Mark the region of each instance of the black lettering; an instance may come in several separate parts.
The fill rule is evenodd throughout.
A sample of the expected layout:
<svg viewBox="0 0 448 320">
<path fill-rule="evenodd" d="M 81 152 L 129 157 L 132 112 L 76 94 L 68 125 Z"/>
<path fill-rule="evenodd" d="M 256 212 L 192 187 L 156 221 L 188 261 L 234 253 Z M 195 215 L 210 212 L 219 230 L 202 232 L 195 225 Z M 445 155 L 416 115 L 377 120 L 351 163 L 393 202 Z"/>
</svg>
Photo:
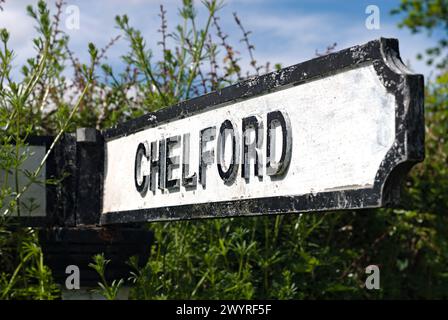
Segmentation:
<svg viewBox="0 0 448 320">
<path fill-rule="evenodd" d="M 243 138 L 243 145 L 242 168 L 242 177 L 245 178 L 246 182 L 249 182 L 250 178 L 250 163 L 251 159 L 255 159 L 254 170 L 254 176 L 256 176 L 262 181 L 263 174 L 262 172 L 263 168 L 262 155 L 261 151 L 262 149 L 263 135 L 259 133 L 263 132 L 263 124 L 261 120 L 259 121 L 256 116 L 251 116 L 249 117 L 243 118 L 242 122 Z M 250 133 L 253 129 L 255 137 L 253 141 L 250 141 Z"/>
<path fill-rule="evenodd" d="M 195 173 L 189 176 L 190 160 L 190 135 L 191 134 L 187 133 L 183 135 L 183 151 L 182 162 L 183 160 L 182 167 L 182 185 L 187 189 L 191 189 L 196 188 L 197 184 L 197 174 Z"/>
<path fill-rule="evenodd" d="M 266 174 L 272 177 L 279 176 L 285 174 L 291 161 L 292 147 L 292 130 L 288 115 L 279 111 L 274 111 L 267 114 L 267 129 L 268 127 L 266 146 Z M 276 147 L 275 143 L 276 141 L 276 132 L 275 127 L 280 125 L 282 133 L 282 150 L 280 160 L 276 163 L 274 159 Z"/>
<path fill-rule="evenodd" d="M 234 133 L 236 130 L 234 126 L 230 120 L 225 120 L 222 124 L 219 131 L 217 146 L 217 164 L 218 172 L 223 181 L 227 184 L 233 183 L 238 171 L 238 166 L 236 162 L 239 157 L 239 148 L 238 135 Z M 232 156 L 230 162 L 231 163 L 227 166 L 227 170 L 224 170 L 225 160 L 226 136 L 228 134 L 230 134 L 232 149 Z"/>
<path fill-rule="evenodd" d="M 215 139 L 216 131 L 216 127 L 209 127 L 200 131 L 199 153 L 199 182 L 205 189 L 206 185 L 206 174 L 207 166 L 213 164 L 214 160 L 214 148 L 208 151 L 204 151 L 207 144 L 207 142 L 213 141 Z"/>
<path fill-rule="evenodd" d="M 175 169 L 179 168 L 180 164 L 180 157 L 171 155 L 173 149 L 175 149 L 179 144 L 181 136 L 176 136 L 170 137 L 166 139 L 166 145 L 165 178 L 165 187 L 170 191 L 179 191 L 180 187 L 180 179 L 172 179 L 172 174 Z"/>
<path fill-rule="evenodd" d="M 148 142 L 140 143 L 138 144 L 135 160 L 134 175 L 135 186 L 137 190 L 141 195 L 142 197 L 146 195 L 148 188 L 149 180 L 147 176 L 143 174 L 142 165 L 143 160 L 144 156 L 149 162 L 148 149 Z"/>
<path fill-rule="evenodd" d="M 164 171 L 165 163 L 165 140 L 163 139 L 159 141 L 159 152 L 157 152 L 157 141 L 151 142 L 151 153 L 150 158 L 151 156 L 150 175 L 150 189 L 155 195 L 156 189 L 156 179 L 157 173 L 159 176 L 158 183 L 159 189 L 163 190 L 165 187 Z M 158 153 L 158 159 L 156 158 Z"/>
</svg>

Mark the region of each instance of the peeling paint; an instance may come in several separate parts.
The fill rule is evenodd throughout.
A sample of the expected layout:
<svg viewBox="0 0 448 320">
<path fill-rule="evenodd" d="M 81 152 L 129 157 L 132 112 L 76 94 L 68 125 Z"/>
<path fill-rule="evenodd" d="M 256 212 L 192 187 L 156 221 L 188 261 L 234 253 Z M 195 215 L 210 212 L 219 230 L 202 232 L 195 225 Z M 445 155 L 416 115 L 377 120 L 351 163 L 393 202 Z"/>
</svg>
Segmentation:
<svg viewBox="0 0 448 320">
<path fill-rule="evenodd" d="M 183 194 L 173 200 L 173 194 L 166 193 L 160 203 L 148 201 L 135 200 L 128 194 L 119 201 L 112 195 L 121 196 L 114 191 L 109 194 L 115 184 L 120 186 L 122 195 L 127 192 L 128 185 L 119 183 L 119 176 L 110 175 L 110 184 L 106 181 L 101 223 L 106 224 L 146 221 L 188 219 L 195 218 L 305 212 L 328 210 L 360 209 L 391 205 L 399 200 L 399 189 L 401 181 L 413 164 L 422 160 L 424 156 L 423 93 L 423 76 L 410 74 L 401 62 L 398 52 L 398 41 L 391 39 L 380 39 L 283 69 L 263 76 L 250 79 L 207 95 L 190 100 L 131 121 L 103 132 L 108 148 L 114 146 L 119 150 L 123 148 L 118 141 L 126 136 L 125 145 L 131 145 L 136 137 L 145 135 L 146 130 L 154 127 L 158 131 L 170 133 L 176 129 L 175 121 L 188 121 L 188 128 L 196 128 L 193 119 L 206 121 L 235 114 L 237 109 L 254 114 L 260 111 L 259 106 L 270 106 L 269 97 L 279 96 L 279 101 L 294 101 L 281 94 L 294 87 L 302 104 L 307 91 L 327 81 L 331 84 L 309 95 L 315 100 L 297 109 L 299 116 L 292 126 L 298 127 L 311 123 L 317 119 L 308 108 L 312 108 L 329 122 L 320 127 L 321 132 L 331 131 L 343 118 L 337 116 L 350 110 L 348 106 L 331 110 L 331 103 L 324 103 L 326 98 L 333 100 L 340 95 L 346 95 L 347 101 L 355 101 L 365 107 L 363 111 L 366 119 L 374 120 L 377 130 L 365 132 L 365 138 L 372 139 L 371 151 L 378 155 L 378 160 L 372 161 L 370 154 L 358 147 L 358 152 L 365 152 L 366 162 L 357 168 L 347 168 L 346 174 L 336 176 L 343 167 L 342 162 L 338 169 L 323 171 L 324 165 L 318 162 L 334 145 L 322 145 L 322 153 L 311 152 L 307 161 L 316 164 L 315 176 L 319 177 L 325 172 L 333 176 L 334 185 L 322 185 L 323 178 L 316 179 L 321 185 L 310 185 L 304 188 L 300 181 L 306 171 L 289 172 L 291 179 L 300 179 L 290 187 L 281 180 L 253 190 L 243 184 L 237 194 L 220 194 L 219 200 L 209 198 L 199 191 L 193 194 Z M 359 77 L 355 82 L 345 82 L 345 88 L 337 88 L 337 77 L 351 73 Z M 312 144 L 317 137 L 315 133 L 307 136 L 305 132 L 295 132 L 293 136 Z M 293 161 L 300 163 L 304 156 L 297 144 Z M 339 136 L 342 131 L 334 134 L 336 145 L 344 143 L 349 136 Z M 360 177 L 368 171 L 368 179 L 344 181 L 349 176 Z M 349 133 L 362 140 L 364 127 Z M 347 129 L 360 123 L 347 121 Z M 122 174 L 123 166 L 113 170 Z M 367 168 L 372 165 L 375 169 L 372 174 Z M 205 116 L 207 112 L 213 112 L 213 117 Z M 393 125 L 385 125 L 391 118 Z M 231 111 L 232 105 L 237 105 L 236 109 Z M 251 106 L 251 101 L 260 101 Z M 258 192 L 265 187 L 267 192 Z"/>
</svg>

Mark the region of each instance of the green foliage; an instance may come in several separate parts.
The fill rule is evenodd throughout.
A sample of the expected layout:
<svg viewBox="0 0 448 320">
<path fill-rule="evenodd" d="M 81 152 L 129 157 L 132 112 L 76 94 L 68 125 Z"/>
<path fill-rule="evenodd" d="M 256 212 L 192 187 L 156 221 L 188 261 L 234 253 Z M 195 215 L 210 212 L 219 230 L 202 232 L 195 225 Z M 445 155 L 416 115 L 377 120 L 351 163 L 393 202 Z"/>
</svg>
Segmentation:
<svg viewBox="0 0 448 320">
<path fill-rule="evenodd" d="M 44 258 L 35 233 L 32 229 L 16 226 L 11 221 L 11 217 L 28 215 L 37 208 L 35 203 L 22 201 L 22 197 L 31 185 L 46 183 L 39 180 L 40 173 L 55 145 L 67 129 L 92 81 L 93 75 L 93 65 L 98 53 L 93 45 L 89 45 L 91 63 L 89 67 L 84 68 L 85 86 L 73 107 L 66 115 L 55 120 L 53 116 L 44 113 L 50 90 L 57 81 L 65 81 L 61 75 L 63 68 L 59 62 L 63 55 L 62 51 L 66 38 L 58 36 L 57 27 L 57 17 L 52 23 L 46 1 L 39 1 L 36 8 L 29 6 L 27 10 L 30 16 L 36 21 L 38 37 L 33 40 L 36 51 L 36 57 L 30 58 L 22 69 L 23 79 L 17 82 L 11 74 L 11 67 L 15 53 L 8 47 L 9 31 L 0 30 L 0 39 L 2 43 L 0 50 L 0 168 L 1 175 L 0 210 L 0 265 L 2 266 L 0 280 L 0 299 L 52 299 L 58 297 L 58 290 L 51 277 L 51 271 L 44 265 Z M 27 138 L 32 134 L 44 132 L 53 132 L 56 136 L 52 144 L 35 171 L 31 172 L 22 169 L 22 164 L 31 154 L 27 146 Z M 19 185 L 19 175 L 24 175 L 27 181 Z M 50 121 L 52 125 L 43 129 Z"/>
<path fill-rule="evenodd" d="M 402 0 L 399 7 L 392 10 L 391 14 L 406 14 L 399 26 L 402 28 L 404 27 L 409 29 L 414 33 L 426 31 L 429 36 L 440 31 L 441 36 L 436 45 L 426 49 L 427 63 L 430 65 L 437 61 L 436 67 L 445 71 L 448 66 L 448 0 Z M 417 56 L 421 59 L 422 55 Z"/>
<path fill-rule="evenodd" d="M 57 286 L 53 283 L 50 270 L 44 263 L 44 259 L 41 248 L 39 247 L 36 232 L 29 228 L 23 228 L 12 231 L 6 230 L 0 225 L 0 265 L 2 265 L 2 269 L 0 273 L 0 299 L 53 299 L 58 297 L 59 291 Z"/>
<path fill-rule="evenodd" d="M 426 160 L 414 168 L 406 183 L 404 206 L 400 208 L 346 212 L 312 213 L 293 215 L 154 223 L 148 226 L 155 234 L 155 242 L 150 249 L 150 258 L 142 269 L 136 257 L 128 261 L 132 271 L 129 279 L 133 284 L 131 299 L 166 299 L 181 298 L 202 299 L 273 298 L 277 299 L 390 298 L 448 298 L 448 264 L 447 221 L 448 197 L 447 92 L 448 74 L 441 64 L 436 80 L 427 84 L 425 101 L 426 131 Z M 80 126 L 106 128 L 129 119 L 223 87 L 252 75 L 270 71 L 269 64 L 262 66 L 257 63 L 248 35 L 237 15 L 233 16 L 243 35 L 241 41 L 247 46 L 250 71 L 243 75 L 242 58 L 221 28 L 218 13 L 222 4 L 214 0 L 201 2 L 208 14 L 202 27 L 197 18 L 197 8 L 193 1 L 184 0 L 179 10 L 179 24 L 169 30 L 164 7 L 160 7 L 160 41 L 155 44 L 146 41 L 127 16 L 117 16 L 115 23 L 122 34 L 101 49 L 89 44 L 90 62 L 81 62 L 68 47 L 69 37 L 58 28 L 63 1 L 56 1 L 56 14 L 50 13 L 43 0 L 27 11 L 35 21 L 39 36 L 33 40 L 37 54 L 21 68 L 23 80 L 13 81 L 11 65 L 15 54 L 8 46 L 9 32 L 1 29 L 0 68 L 0 168 L 7 171 L 12 180 L 16 177 L 27 154 L 21 151 L 29 134 L 51 134 L 56 136 Z M 0 227 L 0 295 L 4 298 L 54 298 L 57 293 L 33 231 L 27 228 L 12 229 L 9 220 L 2 220 Z M 442 27 L 446 31 L 446 1 L 403 1 L 396 13 L 407 14 L 402 25 L 416 32 Z M 99 292 L 108 299 L 115 299 L 123 281 L 106 282 L 104 273 L 108 262 L 103 255 L 96 255 L 92 266 L 101 277 Z M 127 41 L 130 50 L 122 56 L 123 71 L 118 73 L 105 60 L 106 51 L 117 41 Z M 0 203 L 10 213 L 21 214 L 20 189 L 5 186 L 1 186 Z M 379 265 L 381 273 L 381 290 L 364 289 L 365 269 L 370 264 Z M 158 45 L 163 57 L 157 61 L 153 52 Z M 70 81 L 63 76 L 68 69 L 74 71 Z M 38 183 L 35 173 L 30 173 L 30 183 Z M 444 59 L 443 51 L 434 50 L 434 55 Z"/>
<path fill-rule="evenodd" d="M 123 279 L 117 280 L 113 280 L 111 284 L 109 285 L 106 279 L 105 274 L 105 270 L 108 263 L 110 263 L 110 260 L 105 259 L 104 254 L 98 254 L 93 256 L 94 263 L 89 263 L 89 267 L 93 268 L 98 274 L 101 280 L 98 284 L 100 288 L 96 292 L 102 295 L 108 300 L 115 300 L 121 287 L 123 283 Z"/>
</svg>

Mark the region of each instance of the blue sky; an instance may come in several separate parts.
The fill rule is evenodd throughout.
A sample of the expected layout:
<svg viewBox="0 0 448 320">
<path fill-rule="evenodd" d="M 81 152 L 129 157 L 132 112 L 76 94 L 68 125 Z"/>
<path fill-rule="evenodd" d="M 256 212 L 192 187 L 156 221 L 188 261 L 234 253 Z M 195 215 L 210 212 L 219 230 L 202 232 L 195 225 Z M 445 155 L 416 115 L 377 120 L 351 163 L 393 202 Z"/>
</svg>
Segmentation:
<svg viewBox="0 0 448 320">
<path fill-rule="evenodd" d="M 401 18 L 389 15 L 390 10 L 398 5 L 400 1 L 386 0 L 345 0 L 338 1 L 318 0 L 229 0 L 219 14 L 225 32 L 229 34 L 231 43 L 246 56 L 244 48 L 240 42 L 241 34 L 233 20 L 232 13 L 237 12 L 247 30 L 252 30 L 251 40 L 255 47 L 256 59 L 260 62 L 280 63 L 285 66 L 297 63 L 314 57 L 316 49 L 323 53 L 327 45 L 337 42 L 337 49 L 341 49 L 381 37 L 394 37 L 399 39 L 402 59 L 416 72 L 429 76 L 432 70 L 422 62 L 416 60 L 415 55 L 434 43 L 435 39 L 428 38 L 425 34 L 413 35 L 407 30 L 396 27 Z M 177 8 L 181 0 L 90 0 L 66 0 L 68 5 L 77 5 L 80 10 L 80 30 L 66 30 L 71 38 L 71 49 L 83 59 L 87 58 L 87 42 L 94 42 L 100 47 L 105 45 L 113 37 L 120 33 L 114 26 L 114 17 L 118 14 L 128 14 L 131 24 L 141 29 L 150 46 L 155 48 L 155 55 L 159 51 L 156 44 L 159 39 L 157 31 L 159 27 L 159 5 L 163 4 L 168 11 L 169 29 L 178 23 Z M 26 0 L 5 0 L 4 11 L 0 13 L 0 27 L 6 27 L 12 32 L 12 45 L 17 55 L 15 62 L 19 67 L 33 51 L 31 40 L 34 33 L 33 21 L 25 15 L 25 5 L 38 1 Z M 370 30 L 365 27 L 365 21 L 368 16 L 365 12 L 367 5 L 376 5 L 380 10 L 380 30 Z M 116 68 L 120 68 L 120 55 L 126 52 L 126 42 L 122 39 L 108 53 L 109 62 Z M 205 18 L 203 11 L 199 10 L 200 20 Z M 196 1 L 199 7 L 201 1 Z"/>
</svg>

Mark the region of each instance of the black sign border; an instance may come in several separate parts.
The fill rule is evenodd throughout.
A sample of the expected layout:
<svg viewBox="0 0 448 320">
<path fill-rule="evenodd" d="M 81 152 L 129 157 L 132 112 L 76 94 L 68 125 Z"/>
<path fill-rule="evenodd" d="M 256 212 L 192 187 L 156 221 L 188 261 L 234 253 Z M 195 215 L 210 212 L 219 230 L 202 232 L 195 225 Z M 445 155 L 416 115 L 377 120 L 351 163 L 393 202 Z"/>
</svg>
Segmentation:
<svg viewBox="0 0 448 320">
<path fill-rule="evenodd" d="M 130 223 L 148 221 L 160 221 L 259 215 L 335 210 L 362 209 L 396 205 L 399 201 L 401 181 L 414 164 L 424 160 L 424 80 L 422 75 L 411 73 L 401 61 L 397 39 L 380 38 L 362 45 L 351 47 L 347 49 L 298 64 L 258 77 L 252 78 L 222 89 L 137 118 L 102 132 L 106 142 L 175 120 L 212 110 L 218 107 L 318 79 L 330 76 L 334 74 L 372 64 L 380 80 L 389 93 L 393 94 L 396 100 L 395 123 L 395 141 L 383 160 L 377 172 L 374 184 L 372 188 L 333 191 L 295 196 L 281 196 L 227 201 L 102 213 L 100 220 L 101 225 Z"/>
</svg>

